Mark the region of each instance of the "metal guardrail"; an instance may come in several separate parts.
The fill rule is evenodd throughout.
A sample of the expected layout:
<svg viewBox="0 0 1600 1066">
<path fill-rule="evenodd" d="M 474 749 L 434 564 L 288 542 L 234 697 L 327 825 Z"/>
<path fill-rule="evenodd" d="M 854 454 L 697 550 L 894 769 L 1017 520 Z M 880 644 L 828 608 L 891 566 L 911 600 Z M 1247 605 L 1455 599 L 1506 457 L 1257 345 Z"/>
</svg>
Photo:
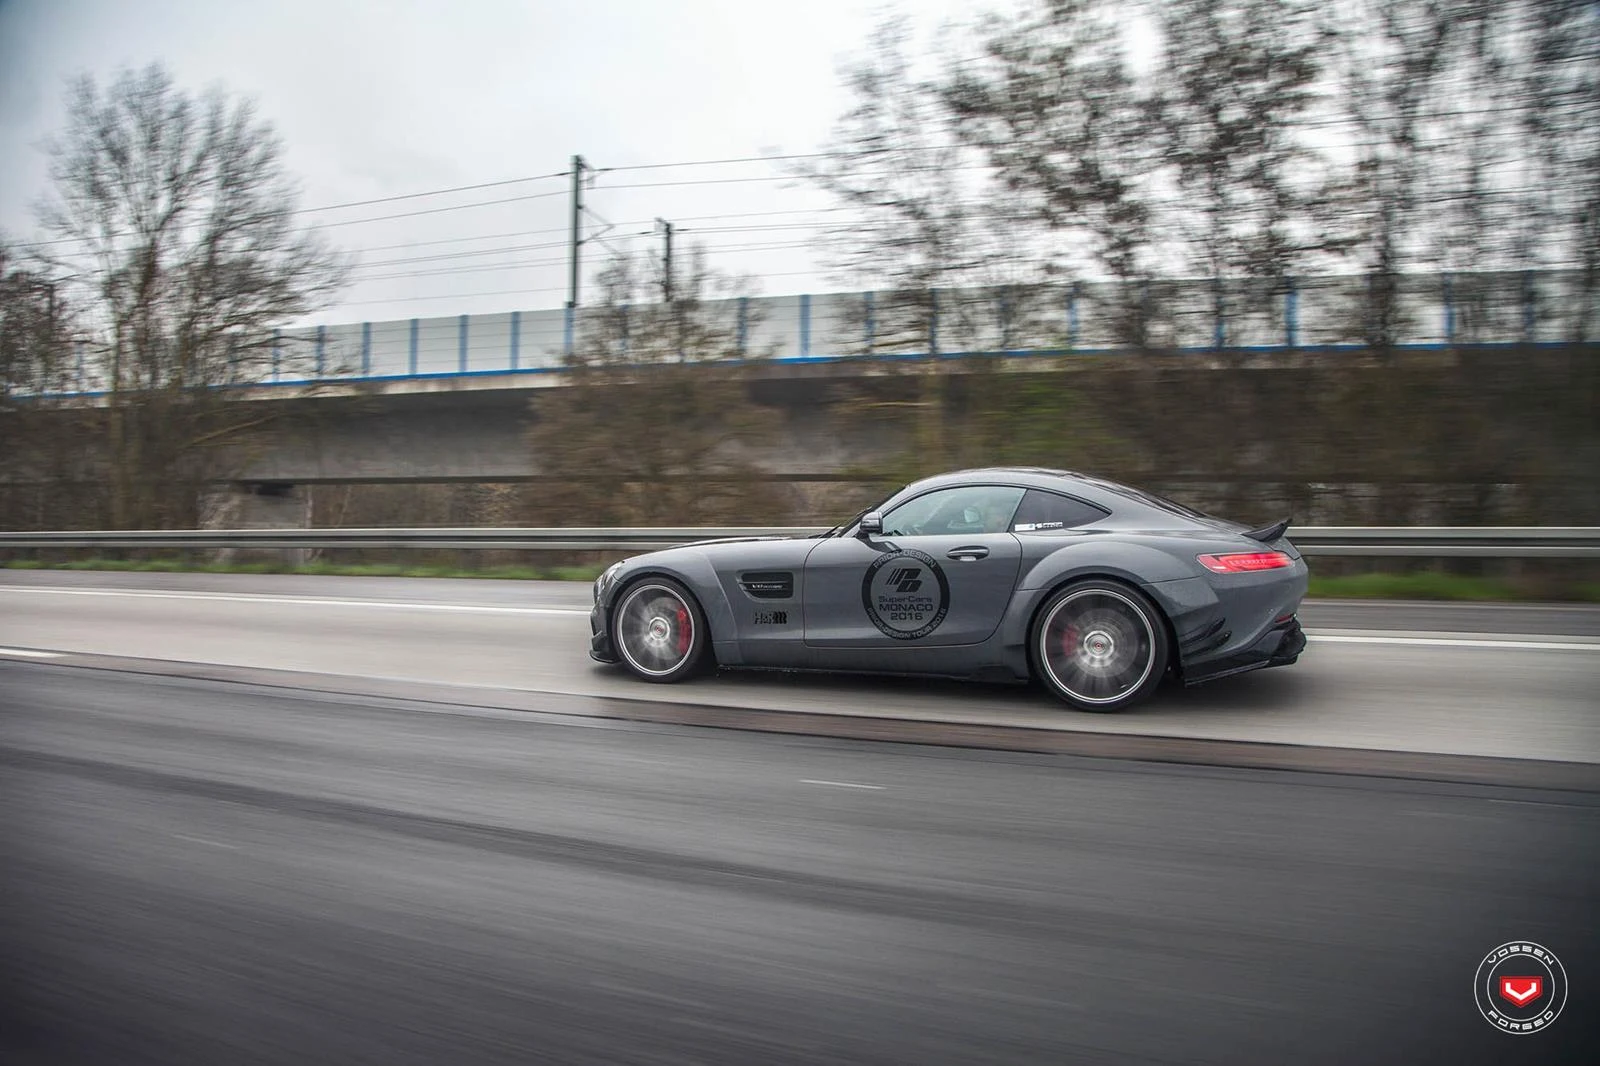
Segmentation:
<svg viewBox="0 0 1600 1066">
<path fill-rule="evenodd" d="M 274 549 L 396 548 L 597 551 L 645 551 L 716 538 L 762 536 L 808 536 L 822 532 L 824 527 L 686 527 L 682 528 L 401 528 L 0 532 L 0 549 Z M 1289 539 L 1307 556 L 1535 558 L 1600 558 L 1600 527 L 1290 527 Z"/>
</svg>

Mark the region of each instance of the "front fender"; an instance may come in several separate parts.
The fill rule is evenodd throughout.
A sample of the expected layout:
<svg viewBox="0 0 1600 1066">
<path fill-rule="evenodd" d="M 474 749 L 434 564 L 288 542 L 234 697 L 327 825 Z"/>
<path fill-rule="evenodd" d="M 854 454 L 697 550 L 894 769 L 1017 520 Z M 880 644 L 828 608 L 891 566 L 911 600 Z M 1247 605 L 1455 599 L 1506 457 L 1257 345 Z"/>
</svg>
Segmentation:
<svg viewBox="0 0 1600 1066">
<path fill-rule="evenodd" d="M 723 589 L 709 557 L 703 552 L 687 546 L 630 558 L 607 589 L 600 605 L 608 613 L 615 604 L 618 593 L 644 577 L 661 576 L 673 578 L 686 586 L 697 598 L 705 614 L 712 642 L 716 644 L 719 661 L 724 661 L 725 647 L 730 644 L 736 645 L 737 630 L 732 607 Z"/>
</svg>

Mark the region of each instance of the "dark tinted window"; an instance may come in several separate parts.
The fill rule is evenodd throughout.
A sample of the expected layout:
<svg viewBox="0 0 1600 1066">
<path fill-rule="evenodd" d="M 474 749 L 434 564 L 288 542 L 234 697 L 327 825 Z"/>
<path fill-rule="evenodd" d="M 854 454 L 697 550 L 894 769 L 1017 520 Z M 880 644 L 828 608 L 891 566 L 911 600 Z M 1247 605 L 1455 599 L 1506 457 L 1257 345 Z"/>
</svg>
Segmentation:
<svg viewBox="0 0 1600 1066">
<path fill-rule="evenodd" d="M 1028 490 L 1016 512 L 1011 528 L 1013 532 L 1029 532 L 1076 527 L 1097 521 L 1107 516 L 1106 511 L 1077 499 L 1038 490 Z"/>
<path fill-rule="evenodd" d="M 1085 477 L 1084 480 L 1106 491 L 1115 493 L 1167 512 L 1191 518 L 1203 519 L 1213 517 L 1200 511 L 1149 491 L 1121 484 Z"/>
</svg>

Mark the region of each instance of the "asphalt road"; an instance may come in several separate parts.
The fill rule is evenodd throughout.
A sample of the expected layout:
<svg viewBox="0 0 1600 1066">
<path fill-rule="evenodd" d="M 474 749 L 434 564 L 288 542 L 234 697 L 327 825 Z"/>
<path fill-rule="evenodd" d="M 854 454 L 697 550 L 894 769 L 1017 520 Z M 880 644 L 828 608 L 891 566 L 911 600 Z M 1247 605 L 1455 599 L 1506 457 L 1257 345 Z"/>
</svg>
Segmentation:
<svg viewBox="0 0 1600 1066">
<path fill-rule="evenodd" d="M 460 603 L 517 607 L 536 606 L 588 610 L 592 602 L 589 582 L 527 581 L 480 579 L 430 579 L 186 573 L 129 573 L 109 571 L 0 570 L 0 586 L 107 588 L 345 598 L 398 602 Z M 1576 604 L 1479 604 L 1418 601 L 1308 601 L 1301 614 L 1305 624 L 1313 628 L 1537 634 L 1600 638 L 1600 606 Z"/>
<path fill-rule="evenodd" d="M 1162 694 L 1129 714 L 1099 715 L 1071 712 L 1036 690 L 900 679 L 870 680 L 735 673 L 676 686 L 647 686 L 587 659 L 588 586 L 562 583 L 0 571 L 0 647 L 215 664 L 342 677 L 355 692 L 365 683 L 398 686 L 441 685 L 475 691 L 484 703 L 497 691 L 620 699 L 1011 727 L 1600 763 L 1600 610 L 1592 607 L 1475 607 L 1458 605 L 1311 603 L 1302 614 L 1311 632 L 1309 649 L 1297 665 Z"/>
<path fill-rule="evenodd" d="M 0 1060 L 9 1064 L 142 1063 L 1134 1063 L 1589 1062 L 1596 1047 L 1600 964 L 1600 795 L 1197 768 L 709 731 L 391 703 L 20 662 L 0 662 L 0 1005 Z M 1496 1033 L 1476 1012 L 1470 989 L 1478 959 L 1511 938 L 1531 938 L 1560 954 L 1572 979 L 1571 1002 L 1551 1030 L 1523 1038 Z"/>
</svg>

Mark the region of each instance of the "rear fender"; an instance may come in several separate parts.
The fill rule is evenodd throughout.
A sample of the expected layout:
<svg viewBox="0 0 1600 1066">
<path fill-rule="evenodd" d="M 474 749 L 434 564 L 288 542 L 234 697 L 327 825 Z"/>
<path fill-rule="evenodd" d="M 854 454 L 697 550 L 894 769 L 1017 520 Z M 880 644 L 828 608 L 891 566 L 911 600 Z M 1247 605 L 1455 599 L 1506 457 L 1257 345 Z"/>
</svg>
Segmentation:
<svg viewBox="0 0 1600 1066">
<path fill-rule="evenodd" d="M 1096 540 L 1092 543 L 1079 543 L 1065 546 L 1035 563 L 1024 575 L 1002 625 L 1000 639 L 1005 646 L 1025 645 L 1035 611 L 1052 590 L 1077 579 L 1093 577 L 1117 580 L 1149 593 L 1172 622 L 1175 604 L 1160 591 L 1165 583 L 1195 581 L 1203 589 L 1205 584 L 1183 562 L 1167 553 L 1139 544 Z"/>
<path fill-rule="evenodd" d="M 1143 544 L 1095 538 L 1066 545 L 1039 560 L 1022 577 L 1018 590 L 1050 589 L 1079 576 L 1096 575 L 1115 577 L 1135 585 L 1144 585 L 1196 576 L 1194 564 L 1189 564 L 1167 552 Z"/>
</svg>

